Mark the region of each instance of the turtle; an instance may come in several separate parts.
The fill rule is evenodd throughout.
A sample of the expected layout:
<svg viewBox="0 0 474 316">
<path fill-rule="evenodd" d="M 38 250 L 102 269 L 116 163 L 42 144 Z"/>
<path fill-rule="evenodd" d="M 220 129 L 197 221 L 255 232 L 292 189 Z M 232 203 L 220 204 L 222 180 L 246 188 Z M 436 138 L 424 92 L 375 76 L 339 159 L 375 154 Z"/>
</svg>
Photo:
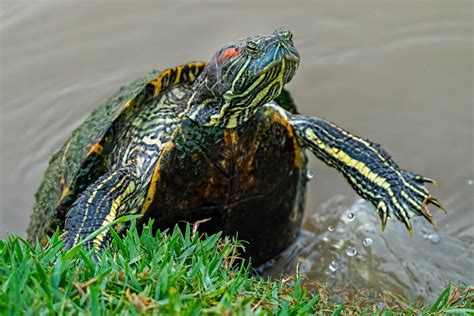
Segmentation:
<svg viewBox="0 0 474 316">
<path fill-rule="evenodd" d="M 284 86 L 293 78 L 299 65 L 300 55 L 293 42 L 293 35 L 287 28 L 279 28 L 271 33 L 247 37 L 224 46 L 215 53 L 209 62 L 191 62 L 161 71 L 153 71 L 120 90 L 95 110 L 52 157 L 36 196 L 36 200 L 28 231 L 29 241 L 41 240 L 58 228 L 64 231 L 65 249 L 72 248 L 90 234 L 125 214 L 142 214 L 137 224 L 142 226 L 152 218 L 154 228 L 159 229 L 198 222 L 200 231 L 210 233 L 221 231 L 226 235 L 235 235 L 248 242 L 243 255 L 257 265 L 275 257 L 293 241 L 301 226 L 304 211 L 307 176 L 307 151 L 341 173 L 358 194 L 373 204 L 381 219 L 383 231 L 389 217 L 404 222 L 411 236 L 413 216 L 421 216 L 434 225 L 433 217 L 427 206 L 431 203 L 444 210 L 443 206 L 426 188 L 426 183 L 436 183 L 432 179 L 401 168 L 379 144 L 358 136 L 324 119 L 300 114 L 290 93 Z M 103 230 L 83 245 L 94 252 L 106 247 L 111 238 L 110 230 Z"/>
</svg>

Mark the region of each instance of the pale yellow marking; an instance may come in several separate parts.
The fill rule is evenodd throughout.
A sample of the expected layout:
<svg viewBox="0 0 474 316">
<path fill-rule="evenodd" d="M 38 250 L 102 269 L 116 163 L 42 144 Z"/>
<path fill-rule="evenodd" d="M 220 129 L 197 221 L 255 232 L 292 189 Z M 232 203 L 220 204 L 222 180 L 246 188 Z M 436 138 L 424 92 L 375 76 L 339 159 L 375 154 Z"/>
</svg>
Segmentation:
<svg viewBox="0 0 474 316">
<path fill-rule="evenodd" d="M 273 84 L 277 82 L 282 82 L 285 70 L 285 63 L 286 62 L 282 61 L 279 75 L 274 78 L 271 83 L 268 83 L 266 87 L 260 91 L 252 100 L 250 104 L 244 107 L 236 107 L 232 108 L 233 111 L 241 109 L 245 109 L 256 108 L 255 104 L 261 101 L 263 97 L 267 94 L 270 89 L 272 89 Z M 239 95 L 234 95 L 233 92 L 227 92 L 223 95 L 225 100 L 230 102 L 233 98 L 238 97 L 246 96 L 256 88 L 265 77 L 265 73 L 263 73 L 248 89 Z M 225 128 L 235 128 L 238 123 L 238 119 L 241 114 L 239 110 L 230 117 L 230 118 Z M 210 125 L 214 125 L 218 123 L 220 119 L 224 118 L 225 111 L 228 106 L 227 102 L 221 109 L 219 115 L 214 115 Z M 280 89 L 281 91 L 282 86 L 281 84 Z M 236 82 L 234 79 L 234 83 Z"/>
<path fill-rule="evenodd" d="M 89 156 L 93 154 L 101 154 L 103 151 L 103 146 L 98 143 L 94 144 L 96 145 L 92 145 L 88 153 L 87 152 L 87 156 Z"/>
<path fill-rule="evenodd" d="M 402 217 L 407 226 L 409 235 L 411 238 L 412 234 L 412 228 L 409 219 L 407 211 L 405 211 L 396 198 L 394 193 L 390 185 L 384 178 L 379 175 L 375 173 L 362 162 L 352 158 L 346 153 L 342 150 L 339 150 L 336 155 L 331 155 L 337 159 L 344 164 L 358 170 L 359 173 L 368 179 L 372 182 L 385 189 L 386 193 L 390 196 L 392 203 Z M 385 227 L 386 219 L 386 205 L 379 203 L 379 207 L 383 210 L 382 225 L 382 229 L 386 228 Z M 311 138 L 316 140 L 318 139 L 312 130 L 308 129 L 306 132 L 311 136 Z M 326 151 L 330 154 L 335 152 L 333 147 Z M 358 188 L 363 191 L 368 192 L 360 187 Z M 353 181 L 355 185 L 356 183 L 355 178 Z M 352 179 L 350 175 L 348 176 Z"/>
<path fill-rule="evenodd" d="M 359 142 L 363 144 L 373 152 L 377 155 L 382 162 L 386 162 L 386 159 L 380 154 L 379 153 L 376 148 L 374 148 L 365 140 L 348 132 L 341 128 L 330 122 L 327 122 L 330 124 L 336 129 L 346 136 Z M 422 196 L 426 195 L 426 192 L 422 192 L 412 185 L 411 183 L 407 182 L 397 169 L 387 163 L 386 166 L 392 169 L 401 179 L 404 185 Z M 330 134 L 325 133 L 329 136 Z"/>
<path fill-rule="evenodd" d="M 61 197 L 60 199 L 62 200 L 70 193 L 70 189 L 67 187 L 65 188 L 64 188 L 62 192 Z"/>
<path fill-rule="evenodd" d="M 101 226 L 101 228 L 108 224 L 109 223 L 115 220 L 117 216 L 117 211 L 121 205 L 123 201 L 129 194 L 135 190 L 135 184 L 132 182 L 130 182 L 126 189 L 120 196 L 115 199 L 109 212 L 105 218 Z M 100 248 L 100 246 L 103 242 L 103 240 L 108 231 L 104 230 L 99 234 L 96 237 L 93 242 L 96 249 Z M 119 186 L 112 188 L 114 189 L 118 187 Z"/>
<path fill-rule="evenodd" d="M 129 100 L 123 105 L 122 109 L 123 107 L 123 110 L 128 109 L 132 104 L 132 102 L 134 98 L 133 98 Z"/>
<path fill-rule="evenodd" d="M 104 196 L 104 198 L 109 196 L 110 195 L 118 188 L 122 185 L 126 178 L 122 178 L 120 182 L 115 186 L 111 188 L 109 192 Z M 111 210 L 108 215 L 110 215 L 110 212 L 112 212 L 112 208 Z M 102 227 L 104 226 L 104 222 L 101 226 Z M 94 191 L 94 195 L 95 195 L 96 191 Z M 111 204 L 114 205 L 115 199 L 114 202 Z M 89 205 L 89 201 L 88 199 L 88 203 Z M 110 179 L 110 178 L 111 177 L 107 178 Z"/>
<path fill-rule="evenodd" d="M 171 76 L 172 69 L 165 69 L 158 77 L 153 80 L 149 83 L 155 86 L 154 95 L 154 97 L 158 96 L 158 95 L 161 91 L 163 86 L 167 87 L 166 86 L 166 83 L 163 82 L 165 76 Z"/>
<path fill-rule="evenodd" d="M 80 233 L 83 228 L 83 226 L 87 217 L 90 206 L 91 205 L 94 198 L 100 188 L 109 180 L 114 176 L 112 173 L 111 175 L 98 185 L 89 198 L 87 202 L 87 206 L 85 212 L 83 216 L 83 221 L 82 219 L 81 225 L 75 238 L 73 243 L 74 245 L 77 244 Z"/>
<path fill-rule="evenodd" d="M 182 72 L 183 66 L 179 66 L 175 68 L 176 72 L 177 72 L 175 78 L 174 84 L 178 84 L 181 80 L 181 74 Z"/>
<path fill-rule="evenodd" d="M 421 205 L 420 205 L 408 195 L 405 191 L 401 191 L 401 195 L 409 202 L 413 205 L 412 206 L 420 211 L 421 211 Z"/>
<path fill-rule="evenodd" d="M 231 91 L 234 91 L 234 87 L 236 83 L 240 78 L 242 75 L 242 74 L 246 69 L 252 58 L 248 57 L 244 64 L 239 71 L 235 77 L 233 82 L 232 85 Z M 243 96 L 248 91 L 246 91 L 241 95 L 238 96 Z M 250 87 L 249 91 L 251 89 Z M 240 58 L 239 59 L 240 61 Z"/>
<path fill-rule="evenodd" d="M 361 161 L 354 159 L 349 155 L 341 149 L 326 146 L 322 141 L 318 139 L 316 135 L 311 129 L 307 129 L 306 134 L 315 140 L 315 141 L 319 147 L 327 152 L 333 157 L 336 158 L 345 165 L 346 165 L 355 169 L 362 175 L 368 179 L 372 182 L 382 187 L 387 190 L 390 190 L 390 185 L 381 177 L 377 174 L 372 171 L 366 164 Z"/>
</svg>

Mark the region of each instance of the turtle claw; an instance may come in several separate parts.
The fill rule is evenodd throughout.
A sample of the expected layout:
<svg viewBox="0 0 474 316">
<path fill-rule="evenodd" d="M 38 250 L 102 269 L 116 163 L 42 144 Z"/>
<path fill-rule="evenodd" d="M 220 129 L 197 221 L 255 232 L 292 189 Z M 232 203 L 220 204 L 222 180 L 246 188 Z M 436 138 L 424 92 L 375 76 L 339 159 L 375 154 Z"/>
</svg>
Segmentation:
<svg viewBox="0 0 474 316">
<path fill-rule="evenodd" d="M 433 216 L 428 207 L 430 203 L 447 212 L 438 199 L 432 196 L 425 187 L 423 183 L 437 183 L 433 180 L 422 176 L 412 174 L 411 172 L 403 170 L 398 170 L 397 174 L 398 178 L 392 178 L 387 189 L 383 195 L 379 195 L 378 198 L 372 201 L 376 207 L 381 219 L 382 231 L 384 231 L 388 217 L 395 217 L 405 225 L 408 231 L 409 236 L 412 237 L 413 233 L 413 228 L 410 219 L 415 216 L 423 216 L 436 230 L 436 225 L 433 219 Z"/>
<path fill-rule="evenodd" d="M 434 205 L 440 209 L 446 214 L 447 214 L 447 210 L 445 208 L 438 199 L 430 195 L 430 196 L 427 197 L 423 203 L 425 207 L 430 203 Z"/>
<path fill-rule="evenodd" d="M 422 216 L 432 225 L 435 230 L 437 229 L 436 223 L 433 220 L 433 216 L 431 212 L 429 210 L 425 203 L 422 204 L 421 212 Z"/>
<path fill-rule="evenodd" d="M 378 213 L 380 214 L 381 220 L 382 231 L 384 231 L 386 226 L 388 214 L 388 210 L 386 204 L 382 201 L 378 203 L 377 208 Z"/>
<path fill-rule="evenodd" d="M 409 219 L 405 219 L 407 220 L 404 220 L 404 223 L 408 231 L 408 234 L 410 238 L 413 236 L 413 231 L 411 223 Z"/>
<path fill-rule="evenodd" d="M 416 175 L 414 179 L 415 179 L 415 181 L 422 183 L 429 183 L 435 185 L 435 186 L 439 186 L 439 183 L 435 180 L 424 176 L 418 175 Z"/>
</svg>

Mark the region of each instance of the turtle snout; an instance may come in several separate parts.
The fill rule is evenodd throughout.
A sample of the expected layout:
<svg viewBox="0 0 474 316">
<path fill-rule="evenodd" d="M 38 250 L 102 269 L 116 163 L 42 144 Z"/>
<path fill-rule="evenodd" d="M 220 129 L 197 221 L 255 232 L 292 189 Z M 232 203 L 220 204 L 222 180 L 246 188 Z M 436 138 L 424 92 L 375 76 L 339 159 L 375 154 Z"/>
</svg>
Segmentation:
<svg viewBox="0 0 474 316">
<path fill-rule="evenodd" d="M 292 42 L 293 36 L 293 35 L 288 29 L 281 27 L 283 28 L 276 29 L 273 33 L 278 36 L 281 40 L 288 41 Z"/>
</svg>

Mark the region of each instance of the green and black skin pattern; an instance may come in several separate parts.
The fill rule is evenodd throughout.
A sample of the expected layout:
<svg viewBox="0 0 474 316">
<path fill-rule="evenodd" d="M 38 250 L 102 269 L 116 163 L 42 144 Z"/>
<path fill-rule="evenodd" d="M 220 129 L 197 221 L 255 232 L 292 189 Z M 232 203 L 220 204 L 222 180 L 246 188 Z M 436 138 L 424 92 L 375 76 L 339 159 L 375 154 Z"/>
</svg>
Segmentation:
<svg viewBox="0 0 474 316">
<path fill-rule="evenodd" d="M 200 231 L 211 232 L 221 231 L 249 242 L 245 254 L 256 265 L 275 256 L 293 240 L 301 224 L 304 208 L 306 181 L 306 149 L 343 174 L 355 191 L 375 206 L 384 226 L 390 216 L 403 222 L 411 233 L 410 217 L 421 215 L 433 224 L 432 216 L 427 207 L 429 203 L 443 207 L 425 188 L 424 183 L 435 181 L 400 168 L 381 146 L 351 133 L 328 121 L 298 114 L 290 94 L 282 87 L 292 79 L 301 59 L 293 43 L 292 34 L 287 29 L 277 29 L 271 34 L 250 37 L 222 47 L 208 63 L 194 62 L 150 74 L 122 89 L 96 110 L 52 158 L 36 197 L 36 203 L 28 231 L 30 241 L 43 238 L 58 227 L 65 230 L 65 247 L 71 248 L 91 233 L 125 214 L 142 214 L 141 224 L 153 218 L 156 227 L 167 228 L 177 224 L 200 221 Z M 106 229 L 84 245 L 88 248 L 102 249 L 111 237 Z"/>
</svg>

